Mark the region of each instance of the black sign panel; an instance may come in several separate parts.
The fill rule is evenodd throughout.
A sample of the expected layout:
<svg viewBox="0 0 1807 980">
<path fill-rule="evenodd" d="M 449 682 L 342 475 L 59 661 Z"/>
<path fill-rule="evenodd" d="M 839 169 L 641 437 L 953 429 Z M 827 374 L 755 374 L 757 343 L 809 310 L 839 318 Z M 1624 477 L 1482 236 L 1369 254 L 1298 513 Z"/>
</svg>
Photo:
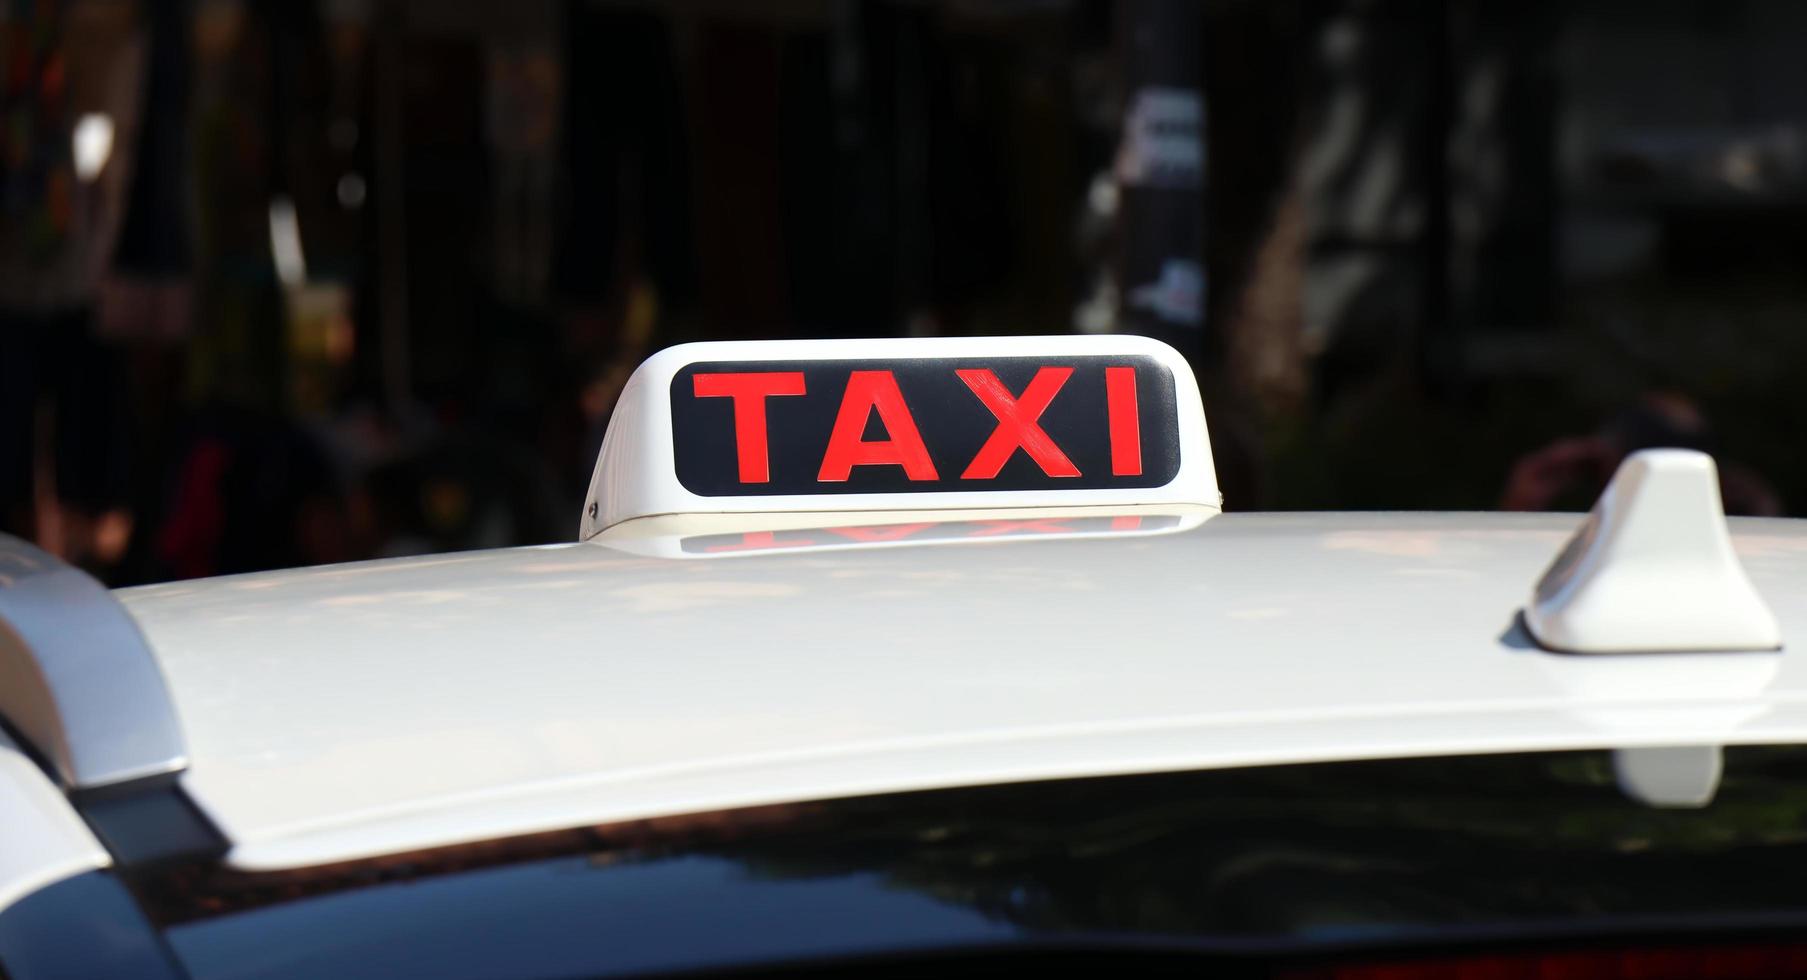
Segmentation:
<svg viewBox="0 0 1807 980">
<path fill-rule="evenodd" d="M 1172 481 L 1181 465 L 1175 390 L 1171 371 L 1146 354 L 1083 356 L 865 360 L 709 362 L 686 365 L 672 380 L 671 397 L 676 475 L 687 491 L 703 496 L 1052 490 L 1159 487 Z"/>
</svg>

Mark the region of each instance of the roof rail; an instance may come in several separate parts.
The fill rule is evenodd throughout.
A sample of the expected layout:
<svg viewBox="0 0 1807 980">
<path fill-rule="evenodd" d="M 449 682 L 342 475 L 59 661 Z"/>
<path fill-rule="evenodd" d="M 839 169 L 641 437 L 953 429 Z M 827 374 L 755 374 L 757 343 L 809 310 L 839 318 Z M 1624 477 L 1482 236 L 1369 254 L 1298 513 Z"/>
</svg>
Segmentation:
<svg viewBox="0 0 1807 980">
<path fill-rule="evenodd" d="M 219 846 L 219 835 L 177 788 L 175 778 L 189 763 L 173 702 L 153 653 L 125 608 L 96 579 L 18 538 L 0 534 L 0 719 L 24 740 L 123 864 Z"/>
</svg>

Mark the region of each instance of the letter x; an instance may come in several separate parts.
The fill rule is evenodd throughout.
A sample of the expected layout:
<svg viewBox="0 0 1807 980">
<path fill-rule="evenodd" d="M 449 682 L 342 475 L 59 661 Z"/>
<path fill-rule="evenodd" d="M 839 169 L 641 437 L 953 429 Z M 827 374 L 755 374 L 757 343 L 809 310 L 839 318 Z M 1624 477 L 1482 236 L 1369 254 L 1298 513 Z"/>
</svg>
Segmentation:
<svg viewBox="0 0 1807 980">
<path fill-rule="evenodd" d="M 995 477 L 1017 448 L 1022 448 L 1044 473 L 1053 477 L 1072 477 L 1080 475 L 1079 470 L 1036 422 L 1071 375 L 1073 368 L 1045 366 L 1040 368 L 1020 397 L 1013 396 L 989 369 L 962 369 L 955 372 L 999 421 L 996 429 L 962 474 L 962 479 L 989 479 Z"/>
</svg>

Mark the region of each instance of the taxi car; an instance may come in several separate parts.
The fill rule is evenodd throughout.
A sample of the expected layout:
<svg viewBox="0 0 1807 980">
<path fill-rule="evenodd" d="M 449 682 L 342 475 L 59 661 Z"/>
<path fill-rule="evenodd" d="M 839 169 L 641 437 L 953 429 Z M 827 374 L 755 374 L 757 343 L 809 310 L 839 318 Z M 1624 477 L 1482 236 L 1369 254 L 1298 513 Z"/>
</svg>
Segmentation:
<svg viewBox="0 0 1807 980">
<path fill-rule="evenodd" d="M 1172 349 L 1135 337 L 695 343 L 654 354 L 630 380 L 605 440 L 575 543 L 254 574 L 111 591 L 20 541 L 0 545 L 0 966 L 5 977 L 542 977 L 654 975 L 984 975 L 1030 971 L 1296 977 L 1755 977 L 1807 975 L 1807 673 L 1783 642 L 1807 633 L 1807 523 L 1724 518 L 1710 458 L 1674 449 L 1630 457 L 1590 515 L 1223 513 L 1197 383 Z"/>
</svg>

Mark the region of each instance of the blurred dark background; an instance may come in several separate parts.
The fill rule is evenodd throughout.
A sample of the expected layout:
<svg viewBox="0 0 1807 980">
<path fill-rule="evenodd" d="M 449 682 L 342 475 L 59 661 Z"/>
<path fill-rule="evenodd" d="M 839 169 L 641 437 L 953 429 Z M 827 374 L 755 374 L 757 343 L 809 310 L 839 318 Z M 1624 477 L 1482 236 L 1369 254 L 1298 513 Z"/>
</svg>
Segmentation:
<svg viewBox="0 0 1807 980">
<path fill-rule="evenodd" d="M 1582 508 L 1624 452 L 1645 445 L 1695 445 L 1718 454 L 1731 510 L 1776 515 L 1807 506 L 1807 406 L 1794 387 L 1807 338 L 1807 5 L 1789 0 L 923 0 L 601 2 L 597 0 L 0 0 L 0 524 L 121 584 L 385 555 L 569 539 L 618 387 L 651 350 L 690 339 L 1097 332 L 1146 332 L 1184 350 L 1203 383 L 1228 509 Z"/>
</svg>

